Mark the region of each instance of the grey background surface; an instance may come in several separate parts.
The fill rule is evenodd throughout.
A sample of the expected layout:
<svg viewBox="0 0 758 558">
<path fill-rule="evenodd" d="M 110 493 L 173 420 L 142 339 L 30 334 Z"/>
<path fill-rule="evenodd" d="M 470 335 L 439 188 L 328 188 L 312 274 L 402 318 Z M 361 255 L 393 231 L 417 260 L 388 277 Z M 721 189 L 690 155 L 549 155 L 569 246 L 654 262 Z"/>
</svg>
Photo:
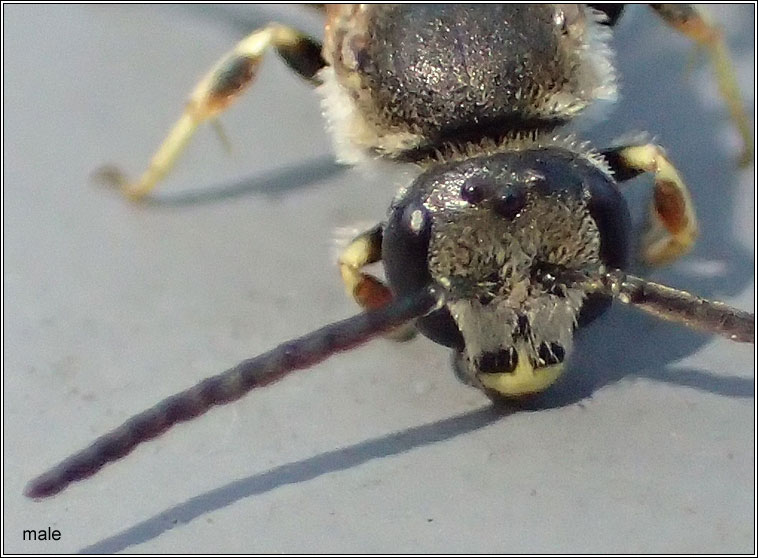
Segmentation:
<svg viewBox="0 0 758 558">
<path fill-rule="evenodd" d="M 400 346 L 381 339 L 182 426 L 49 501 L 31 502 L 20 495 L 26 481 L 133 414 L 231 364 L 355 311 L 338 281 L 332 238 L 336 227 L 380 220 L 402 177 L 336 168 L 316 95 L 270 55 L 252 92 L 222 118 L 235 149 L 228 157 L 209 128 L 202 129 L 152 205 L 139 208 L 89 183 L 90 171 L 112 160 L 136 175 L 173 122 L 196 79 L 242 35 L 274 18 L 319 34 L 319 16 L 289 6 L 3 6 L 4 30 L 4 548 L 5 552 L 395 552 L 754 552 L 754 349 L 685 330 L 618 307 L 583 333 L 567 376 L 528 409 L 494 413 L 485 397 L 454 380 L 447 351 L 422 338 Z M 647 130 L 668 149 L 690 183 L 702 219 L 702 237 L 694 253 L 650 277 L 746 309 L 754 309 L 755 171 L 734 166 L 739 143 L 704 61 L 685 71 L 692 44 L 673 34 L 643 8 L 633 8 L 615 33 L 623 97 L 609 119 L 587 134 L 600 145 L 628 131 Z M 754 7 L 743 5 L 713 8 L 729 37 L 747 106 L 754 104 Z M 20 532 L 50 526 L 63 532 L 59 543 L 23 543 Z M 629 187 L 631 202 L 639 206 L 649 197 L 649 180 L 640 179 Z M 226 195 L 186 196 L 211 190 Z"/>
</svg>

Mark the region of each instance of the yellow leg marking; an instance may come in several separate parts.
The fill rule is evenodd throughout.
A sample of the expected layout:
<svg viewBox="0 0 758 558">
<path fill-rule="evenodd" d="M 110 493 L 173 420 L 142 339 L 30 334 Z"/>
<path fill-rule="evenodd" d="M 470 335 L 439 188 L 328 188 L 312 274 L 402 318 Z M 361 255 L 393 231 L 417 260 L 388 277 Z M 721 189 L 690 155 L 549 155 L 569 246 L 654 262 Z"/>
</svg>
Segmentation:
<svg viewBox="0 0 758 558">
<path fill-rule="evenodd" d="M 691 250 L 698 235 L 698 226 L 693 202 L 688 189 L 678 172 L 668 159 L 661 147 L 654 145 L 627 147 L 619 152 L 622 161 L 631 168 L 653 173 L 655 181 L 649 228 L 643 238 L 643 260 L 653 265 L 662 265 L 678 258 Z"/>
<path fill-rule="evenodd" d="M 187 143 L 201 123 L 217 116 L 232 104 L 253 81 L 265 51 L 271 46 L 284 50 L 295 49 L 304 36 L 294 29 L 277 24 L 276 23 L 254 32 L 241 41 L 217 63 L 195 87 L 184 111 L 153 156 L 146 170 L 134 184 L 120 177 L 120 173 L 111 171 L 100 173 L 104 176 L 110 176 L 127 196 L 133 199 L 141 198 L 151 191 L 171 170 Z"/>
<path fill-rule="evenodd" d="M 177 158 L 201 122 L 189 114 L 185 113 L 181 116 L 162 143 L 151 160 L 148 167 L 135 184 L 124 183 L 120 185 L 123 193 L 132 199 L 138 200 L 151 191 L 155 186 L 173 167 Z"/>
<path fill-rule="evenodd" d="M 754 147 L 753 140 L 753 134 L 749 119 L 742 102 L 729 50 L 719 29 L 711 27 L 710 32 L 702 40 L 696 39 L 701 44 L 705 46 L 709 53 L 720 92 L 726 103 L 731 117 L 742 139 L 743 150 L 738 163 L 743 167 L 752 163 Z"/>
<path fill-rule="evenodd" d="M 358 236 L 344 249 L 339 258 L 338 263 L 342 279 L 348 296 L 354 299 L 362 308 L 367 310 L 380 308 L 392 301 L 392 294 L 388 287 L 378 279 L 361 271 L 365 266 L 381 260 L 381 231 L 377 227 Z M 385 334 L 386 337 L 396 341 L 406 341 L 412 339 L 416 333 L 415 327 L 411 324 L 405 324 Z"/>
<path fill-rule="evenodd" d="M 381 236 L 376 235 L 372 230 L 360 235 L 347 246 L 340 256 L 338 262 L 340 271 L 348 296 L 352 297 L 361 307 L 368 309 L 381 307 L 388 302 L 391 298 L 388 288 L 377 279 L 360 271 L 368 264 L 378 262 L 381 258 L 381 246 L 380 242 Z"/>
<path fill-rule="evenodd" d="M 731 117 L 742 139 L 743 149 L 739 162 L 742 167 L 752 162 L 754 148 L 753 133 L 749 118 L 745 110 L 738 87 L 731 55 L 719 27 L 709 22 L 706 14 L 695 6 L 690 6 L 694 11 L 689 18 L 684 20 L 678 19 L 666 20 L 669 24 L 707 50 L 711 61 L 720 93 L 727 105 Z"/>
</svg>

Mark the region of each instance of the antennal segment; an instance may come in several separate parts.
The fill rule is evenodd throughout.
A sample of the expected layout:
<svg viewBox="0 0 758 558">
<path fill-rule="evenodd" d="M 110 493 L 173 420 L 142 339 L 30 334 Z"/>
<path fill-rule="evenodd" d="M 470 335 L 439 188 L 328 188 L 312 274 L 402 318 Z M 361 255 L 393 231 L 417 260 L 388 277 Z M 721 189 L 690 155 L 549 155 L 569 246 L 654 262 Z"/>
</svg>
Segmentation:
<svg viewBox="0 0 758 558">
<path fill-rule="evenodd" d="M 679 290 L 634 276 L 617 269 L 608 270 L 602 269 L 591 273 L 572 270 L 561 270 L 554 273 L 554 281 L 573 285 L 582 289 L 587 293 L 600 293 L 641 309 L 660 318 L 682 324 L 688 327 L 718 334 L 736 342 L 755 343 L 755 315 L 735 308 L 724 303 L 708 300 L 694 295 L 686 291 Z"/>
<path fill-rule="evenodd" d="M 226 371 L 206 379 L 186 390 L 165 399 L 156 405 L 132 417 L 119 427 L 95 440 L 90 446 L 66 459 L 52 469 L 32 480 L 25 489 L 25 496 L 37 499 L 51 496 L 63 490 L 71 483 L 93 475 L 104 466 L 127 455 L 138 445 L 160 435 L 174 425 L 202 415 L 214 406 L 226 404 L 238 399 L 253 389 L 266 386 L 294 371 L 309 368 L 337 353 L 350 350 L 380 335 L 438 308 L 444 298 L 438 287 L 430 286 L 412 295 L 394 300 L 382 308 L 361 314 L 326 326 L 302 337 L 282 344 L 270 351 L 241 363 Z"/>
</svg>

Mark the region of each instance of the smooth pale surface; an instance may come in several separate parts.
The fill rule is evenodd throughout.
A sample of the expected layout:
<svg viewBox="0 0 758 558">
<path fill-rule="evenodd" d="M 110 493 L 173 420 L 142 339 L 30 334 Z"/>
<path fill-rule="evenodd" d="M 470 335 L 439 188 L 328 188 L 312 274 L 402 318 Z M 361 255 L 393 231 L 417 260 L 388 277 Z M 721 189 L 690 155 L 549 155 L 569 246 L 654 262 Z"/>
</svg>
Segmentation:
<svg viewBox="0 0 758 558">
<path fill-rule="evenodd" d="M 335 227 L 379 221 L 402 177 L 335 168 L 316 96 L 271 55 L 252 93 L 222 118 L 235 150 L 227 157 L 211 129 L 203 128 L 160 193 L 166 204 L 138 208 L 88 182 L 89 173 L 104 162 L 118 162 L 136 176 L 173 121 L 197 78 L 241 36 L 273 18 L 319 32 L 319 16 L 291 6 L 4 6 L 4 328 L 4 552 L 54 552 L 443 552 L 754 552 L 754 348 L 684 330 L 618 307 L 582 334 L 567 374 L 529 409 L 493 413 L 486 397 L 454 380 L 447 351 L 422 338 L 401 346 L 381 339 L 176 429 L 51 500 L 33 503 L 20 495 L 26 481 L 138 411 L 244 358 L 356 311 L 344 295 L 331 245 Z M 751 310 L 754 305 L 754 169 L 736 169 L 738 140 L 706 65 L 684 72 L 692 45 L 672 33 L 644 8 L 626 14 L 616 34 L 623 97 L 610 118 L 588 134 L 601 146 L 625 132 L 647 130 L 665 146 L 690 183 L 702 219 L 702 238 L 693 254 L 652 278 Z M 714 7 L 730 38 L 748 107 L 753 107 L 753 5 Z M 236 197 L 187 204 L 169 203 L 170 194 L 218 187 L 244 190 Z M 59 542 L 22 543 L 22 529 L 60 529 Z M 649 197 L 649 179 L 629 185 L 638 210 Z"/>
</svg>

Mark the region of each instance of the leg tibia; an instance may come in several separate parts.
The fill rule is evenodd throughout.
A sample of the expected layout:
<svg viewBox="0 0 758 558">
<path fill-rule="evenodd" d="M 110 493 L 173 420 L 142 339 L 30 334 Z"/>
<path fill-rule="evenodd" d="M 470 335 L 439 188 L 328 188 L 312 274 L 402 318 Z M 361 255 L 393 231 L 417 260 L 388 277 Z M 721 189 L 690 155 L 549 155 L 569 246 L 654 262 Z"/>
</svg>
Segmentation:
<svg viewBox="0 0 758 558">
<path fill-rule="evenodd" d="M 648 172 L 654 174 L 654 189 L 649 227 L 643 238 L 643 261 L 653 265 L 661 265 L 675 260 L 691 250 L 698 235 L 697 220 L 692 199 L 688 189 L 677 170 L 669 160 L 661 147 L 652 144 L 622 147 L 603 152 L 618 180 L 622 181 L 633 177 L 643 172 Z"/>
<path fill-rule="evenodd" d="M 326 64 L 321 56 L 321 45 L 293 28 L 274 23 L 252 33 L 241 41 L 215 65 L 211 71 L 196 85 L 182 114 L 152 158 L 147 169 L 135 183 L 129 183 L 118 171 L 111 169 L 105 174 L 130 197 L 137 199 L 146 195 L 169 173 L 189 140 L 199 125 L 209 119 L 216 117 L 230 106 L 254 81 L 264 54 L 269 47 L 273 47 L 289 66 L 304 79 L 315 84 L 317 72 Z"/>
<path fill-rule="evenodd" d="M 383 236 L 384 224 L 380 224 L 354 238 L 340 255 L 338 263 L 342 279 L 348 295 L 352 298 L 363 308 L 367 310 L 372 310 L 384 307 L 392 301 L 393 297 L 389 288 L 378 279 L 362 271 L 365 266 L 381 261 L 381 248 Z M 389 332 L 386 336 L 397 341 L 404 341 L 412 338 L 415 334 L 415 327 L 411 324 L 407 324 Z"/>
<path fill-rule="evenodd" d="M 743 145 L 743 151 L 740 160 L 740 165 L 746 165 L 753 161 L 753 131 L 748 117 L 743 106 L 730 54 L 720 29 L 708 21 L 703 12 L 694 5 L 684 4 L 651 4 L 652 9 L 670 26 L 693 40 L 699 45 L 707 49 L 716 78 L 720 93 L 726 103 L 733 121 L 742 139 Z"/>
</svg>

